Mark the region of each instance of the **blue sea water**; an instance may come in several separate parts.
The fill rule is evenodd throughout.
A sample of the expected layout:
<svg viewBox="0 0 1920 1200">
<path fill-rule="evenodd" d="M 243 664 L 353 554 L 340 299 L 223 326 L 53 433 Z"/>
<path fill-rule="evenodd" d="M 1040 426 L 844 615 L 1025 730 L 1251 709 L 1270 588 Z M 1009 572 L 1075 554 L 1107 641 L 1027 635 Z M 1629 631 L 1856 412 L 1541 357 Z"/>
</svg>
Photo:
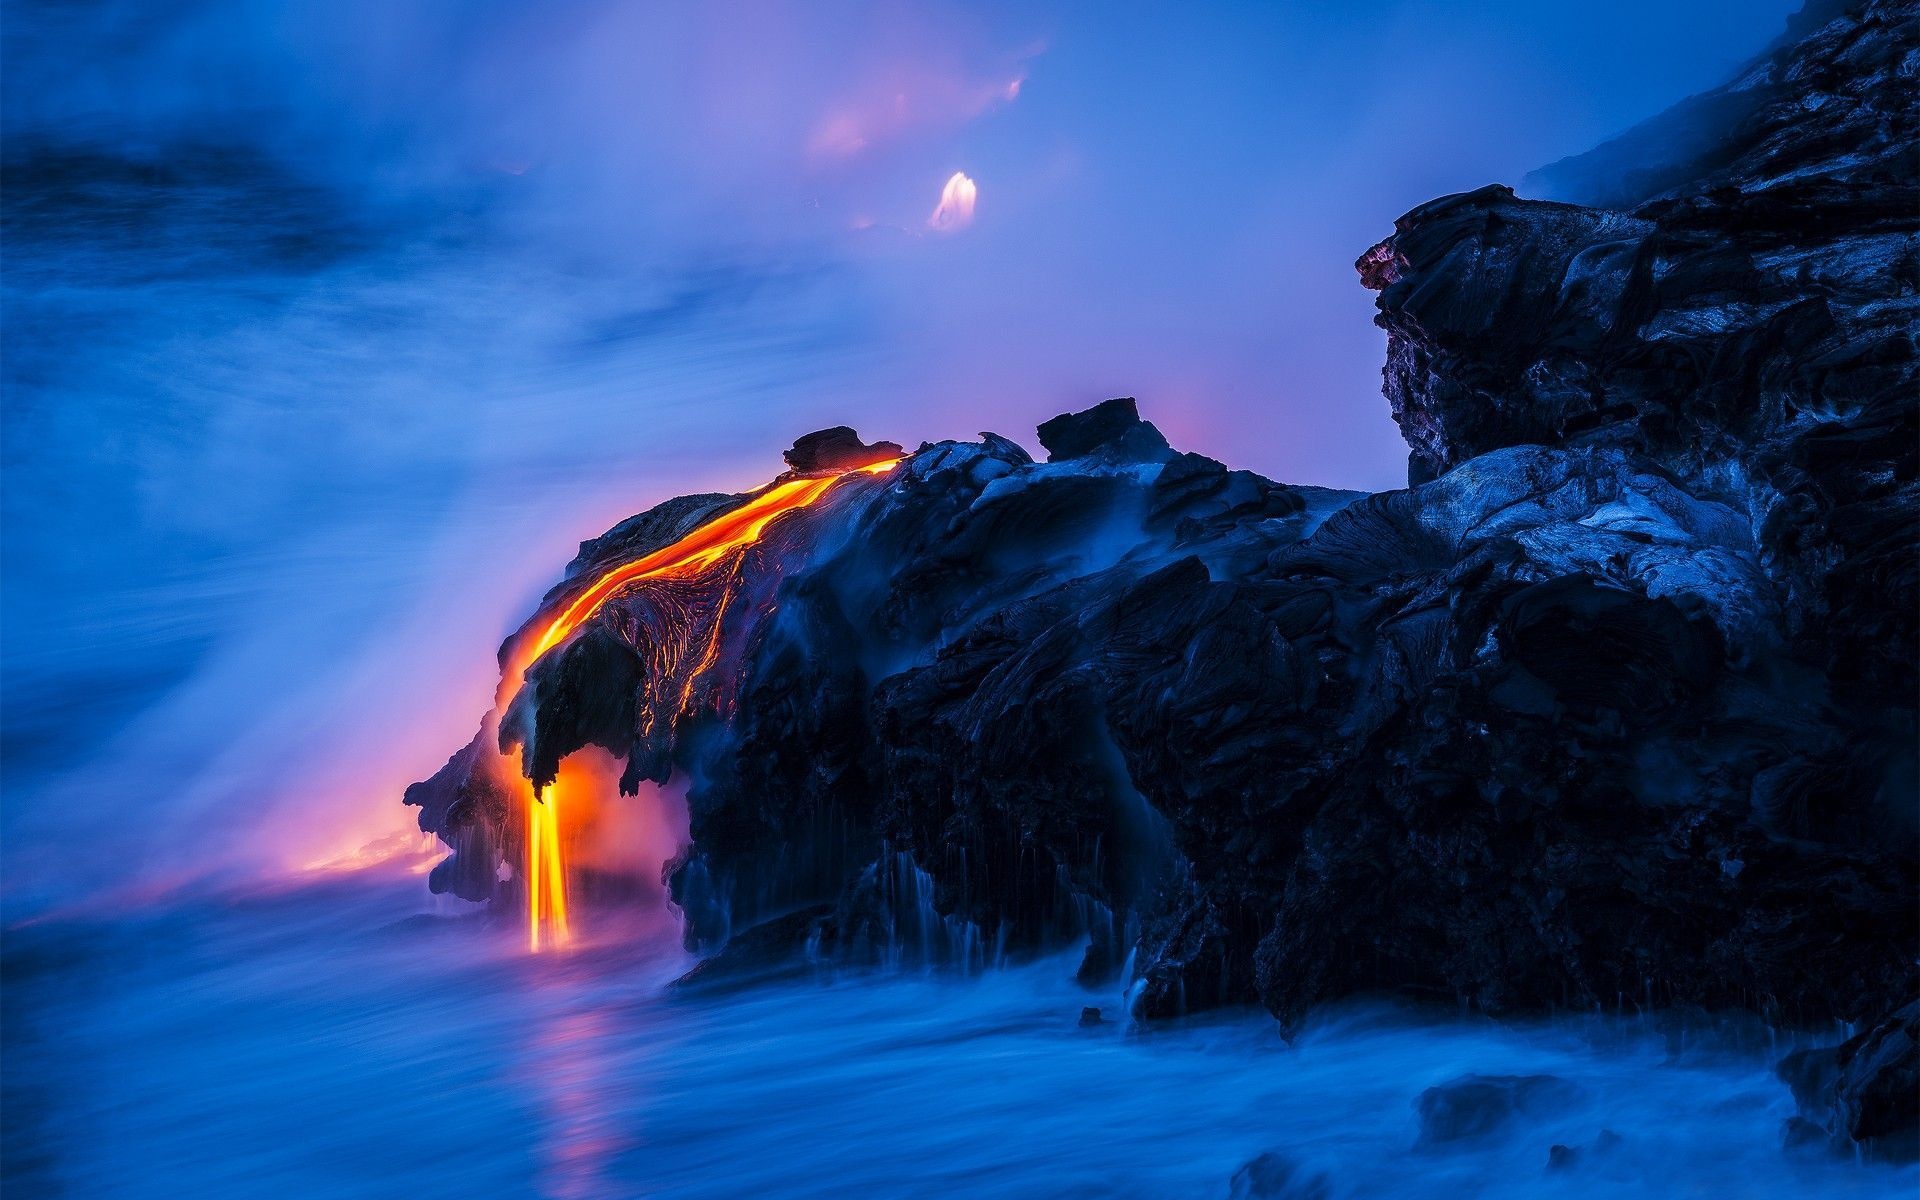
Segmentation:
<svg viewBox="0 0 1920 1200">
<path fill-rule="evenodd" d="M 570 954 L 528 956 L 518 929 L 437 907 L 417 885 L 348 880 L 296 891 L 232 896 L 105 921 L 42 922 L 9 931 L 6 963 L 5 1190 L 9 1196 L 394 1197 L 1227 1196 L 1236 1170 L 1264 1153 L 1287 1161 L 1300 1197 L 1912 1196 L 1920 1172 L 1782 1149 L 1781 1127 L 1792 1102 L 1769 1066 L 1795 1042 L 1744 1023 L 1585 1015 L 1508 1023 L 1373 1000 L 1324 1010 L 1291 1046 L 1264 1013 L 1237 1010 L 1142 1028 L 1123 1019 L 1119 994 L 1076 986 L 1071 954 L 961 977 L 925 972 L 829 975 L 689 994 L 665 986 L 686 964 L 664 922 L 612 930 Z M 1467 1073 L 1556 1076 L 1571 1085 L 1564 1097 L 1477 1140 L 1420 1149 L 1415 1101 L 1423 1090 Z M 1548 1170 L 1553 1144 L 1587 1148 L 1571 1170 Z M 1100 1006 L 1105 1022 L 1081 1028 L 1083 1006 Z"/>
</svg>

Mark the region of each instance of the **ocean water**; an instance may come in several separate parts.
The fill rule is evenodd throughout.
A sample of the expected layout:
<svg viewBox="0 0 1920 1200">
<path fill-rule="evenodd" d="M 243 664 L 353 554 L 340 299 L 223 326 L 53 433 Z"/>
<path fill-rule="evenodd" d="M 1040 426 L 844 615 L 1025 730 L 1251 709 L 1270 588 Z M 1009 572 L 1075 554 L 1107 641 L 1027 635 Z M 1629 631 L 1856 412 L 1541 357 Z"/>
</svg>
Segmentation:
<svg viewBox="0 0 1920 1200">
<path fill-rule="evenodd" d="M 6 946 L 5 1192 L 10 1196 L 393 1197 L 1228 1196 L 1235 1171 L 1264 1153 L 1290 1164 L 1296 1197 L 1912 1196 L 1920 1173 L 1782 1149 L 1781 1126 L 1792 1104 L 1768 1066 L 1795 1043 L 1744 1023 L 1585 1016 L 1507 1023 L 1377 1001 L 1327 1009 L 1289 1046 L 1262 1012 L 1215 1013 L 1143 1028 L 1122 1018 L 1119 994 L 1073 984 L 1071 954 L 958 978 L 937 973 L 831 974 L 686 994 L 665 985 L 688 964 L 658 915 L 609 925 L 571 954 L 528 956 L 519 931 L 422 896 L 418 882 L 347 878 L 293 891 L 239 893 L 113 919 L 44 921 L 10 931 Z M 1414 1102 L 1423 1090 L 1466 1073 L 1554 1075 L 1569 1085 L 1553 1103 L 1474 1140 L 1422 1149 Z M 1589 1148 L 1570 1170 L 1547 1169 L 1554 1143 Z M 1103 1008 L 1103 1024 L 1080 1027 L 1082 1006 Z"/>
</svg>

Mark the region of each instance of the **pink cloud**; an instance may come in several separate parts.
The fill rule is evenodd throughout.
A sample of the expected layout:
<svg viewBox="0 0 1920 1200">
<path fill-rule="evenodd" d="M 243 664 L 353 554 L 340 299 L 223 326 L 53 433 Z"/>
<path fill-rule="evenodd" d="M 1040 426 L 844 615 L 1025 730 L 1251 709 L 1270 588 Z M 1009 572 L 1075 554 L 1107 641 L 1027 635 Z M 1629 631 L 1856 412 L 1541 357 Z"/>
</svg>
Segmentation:
<svg viewBox="0 0 1920 1200">
<path fill-rule="evenodd" d="M 1003 73 L 971 74 L 951 63 L 893 61 L 883 65 L 843 95 L 834 99 L 811 129 L 807 145 L 808 160 L 818 166 L 839 163 L 912 136 L 937 134 L 961 127 L 1017 99 L 1026 77 L 1024 66 L 1016 66 Z"/>
</svg>

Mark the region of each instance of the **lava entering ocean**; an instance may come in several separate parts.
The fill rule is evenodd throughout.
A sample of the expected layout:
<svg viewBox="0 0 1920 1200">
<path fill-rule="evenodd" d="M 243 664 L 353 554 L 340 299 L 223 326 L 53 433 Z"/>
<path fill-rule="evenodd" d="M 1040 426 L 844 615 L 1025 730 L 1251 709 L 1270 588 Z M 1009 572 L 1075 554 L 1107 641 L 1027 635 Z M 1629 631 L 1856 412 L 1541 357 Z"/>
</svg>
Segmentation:
<svg viewBox="0 0 1920 1200">
<path fill-rule="evenodd" d="M 486 729 L 495 731 L 519 694 L 533 665 L 595 615 L 619 592 L 643 581 L 696 581 L 719 573 L 720 566 L 760 540 L 775 519 L 818 502 L 839 480 L 850 475 L 887 473 L 902 459 L 890 458 L 844 470 L 789 478 L 764 487 L 743 504 L 705 522 L 671 544 L 604 571 L 543 624 L 530 621 L 509 654 Z M 525 815 L 525 845 L 522 870 L 530 951 L 564 947 L 572 941 L 568 894 L 566 839 L 563 835 L 562 813 L 591 798 L 577 793 L 596 784 L 591 777 L 563 770 L 545 787 L 535 787 L 530 770 L 516 770 L 503 761 L 498 777 L 512 779 Z M 712 629 L 698 660 L 683 680 L 677 700 L 684 708 L 690 701 L 694 680 L 712 666 L 719 654 L 719 611 L 710 614 Z M 723 592 L 716 608 L 722 611 L 726 602 Z"/>
</svg>

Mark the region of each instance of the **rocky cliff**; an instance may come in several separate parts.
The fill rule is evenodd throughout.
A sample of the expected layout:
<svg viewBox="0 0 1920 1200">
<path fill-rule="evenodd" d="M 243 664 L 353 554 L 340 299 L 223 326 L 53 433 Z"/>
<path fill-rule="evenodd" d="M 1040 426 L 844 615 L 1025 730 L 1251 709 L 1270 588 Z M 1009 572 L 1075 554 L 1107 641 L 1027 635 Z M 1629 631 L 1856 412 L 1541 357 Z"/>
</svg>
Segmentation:
<svg viewBox="0 0 1920 1200">
<path fill-rule="evenodd" d="M 1915 4 L 1873 3 L 1801 20 L 1696 158 L 1618 185 L 1613 210 L 1527 200 L 1498 185 L 1420 206 L 1358 262 L 1390 339 L 1384 391 L 1411 448 L 1410 488 L 1371 496 L 1288 486 L 1174 448 L 1123 399 L 1042 425 L 1043 463 L 1006 438 L 924 445 L 887 473 L 851 475 L 706 575 L 629 587 L 531 665 L 512 708 L 408 799 L 457 850 L 434 883 L 476 898 L 511 893 L 516 834 L 489 737 L 539 780 L 587 744 L 627 760 L 626 783 L 685 781 L 692 843 L 667 871 L 691 947 L 731 960 L 810 954 L 848 963 L 917 957 L 963 963 L 1084 942 L 1083 979 L 1124 985 L 1139 1017 L 1256 1001 L 1291 1028 L 1319 1001 L 1381 988 L 1459 1000 L 1494 1014 L 1551 1007 L 1740 1006 L 1776 1019 L 1874 1021 L 1912 996 L 1916 955 L 1916 397 Z M 746 497 L 674 500 L 588 544 L 546 607 L 569 604 L 602 565 L 648 554 Z M 1869 1119 L 1809 1115 L 1825 1135 L 1879 1145 L 1899 1088 L 1835 1085 L 1834 1072 L 1912 1055 L 1911 1014 L 1804 1088 L 1811 1105 L 1893 1094 Z M 799 473 L 875 457 L 847 430 L 796 447 Z"/>
</svg>

